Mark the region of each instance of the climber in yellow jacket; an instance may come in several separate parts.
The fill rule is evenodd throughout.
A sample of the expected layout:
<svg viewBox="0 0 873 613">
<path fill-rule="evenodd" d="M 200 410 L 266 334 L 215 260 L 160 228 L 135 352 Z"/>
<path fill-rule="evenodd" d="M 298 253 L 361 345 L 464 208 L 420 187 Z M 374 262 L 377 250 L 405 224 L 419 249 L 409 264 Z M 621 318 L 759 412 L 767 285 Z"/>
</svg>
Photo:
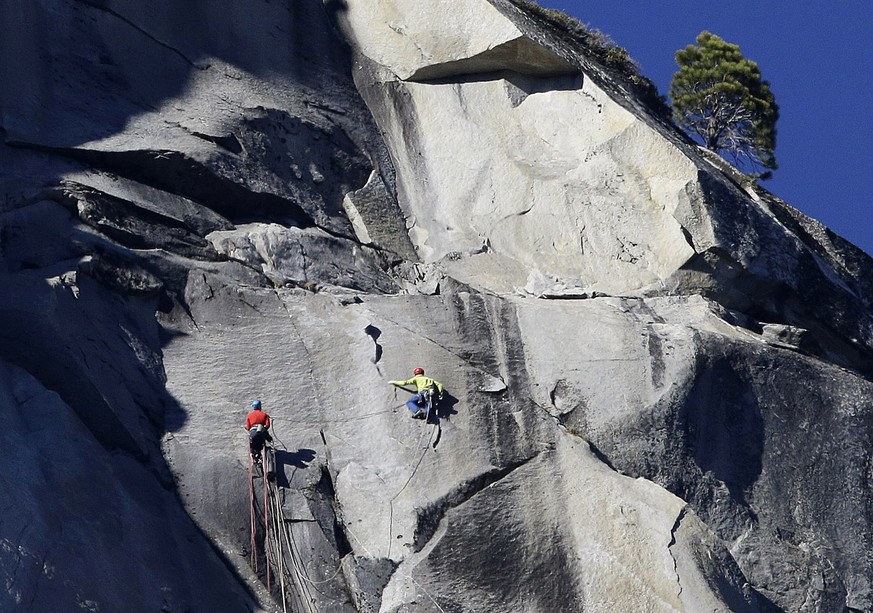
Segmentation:
<svg viewBox="0 0 873 613">
<path fill-rule="evenodd" d="M 443 399 L 444 387 L 439 381 L 425 376 L 423 368 L 418 367 L 414 369 L 412 378 L 402 381 L 398 380 L 388 382 L 398 387 L 415 384 L 417 390 L 416 394 L 405 403 L 409 409 L 413 418 L 419 418 L 426 417 L 425 412 L 420 406 L 425 400 L 427 394 L 437 394 L 439 401 Z"/>
</svg>

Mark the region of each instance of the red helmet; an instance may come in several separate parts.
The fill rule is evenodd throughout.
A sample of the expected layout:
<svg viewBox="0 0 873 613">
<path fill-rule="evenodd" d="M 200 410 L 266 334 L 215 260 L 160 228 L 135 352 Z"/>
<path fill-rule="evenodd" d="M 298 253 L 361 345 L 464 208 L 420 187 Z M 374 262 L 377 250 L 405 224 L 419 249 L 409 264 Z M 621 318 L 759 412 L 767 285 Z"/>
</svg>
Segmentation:
<svg viewBox="0 0 873 613">
<path fill-rule="evenodd" d="M 418 367 L 414 369 L 413 374 L 417 376 L 418 375 L 424 375 L 424 369 L 420 367 Z"/>
</svg>

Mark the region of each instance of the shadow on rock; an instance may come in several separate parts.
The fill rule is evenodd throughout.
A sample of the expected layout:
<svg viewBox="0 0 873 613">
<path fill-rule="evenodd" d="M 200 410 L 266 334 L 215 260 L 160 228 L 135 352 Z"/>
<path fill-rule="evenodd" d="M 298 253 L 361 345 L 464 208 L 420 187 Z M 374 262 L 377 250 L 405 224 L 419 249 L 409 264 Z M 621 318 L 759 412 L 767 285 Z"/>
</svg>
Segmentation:
<svg viewBox="0 0 873 613">
<path fill-rule="evenodd" d="M 294 452 L 290 452 L 282 450 L 275 450 L 276 468 L 276 481 L 277 485 L 283 488 L 287 488 L 291 487 L 289 479 L 285 472 L 284 467 L 289 466 L 294 468 L 306 469 L 316 456 L 316 452 L 312 449 L 304 448 Z"/>
<path fill-rule="evenodd" d="M 163 101 L 183 95 L 195 75 L 210 75 L 223 71 L 212 64 L 227 64 L 246 74 L 261 75 L 271 71 L 280 74 L 300 88 L 323 88 L 325 81 L 343 82 L 350 69 L 350 53 L 334 33 L 332 17 L 346 10 L 346 0 L 335 0 L 325 5 L 315 0 L 252 3 L 229 9 L 223 2 L 208 0 L 170 11 L 161 19 L 154 19 L 148 3 L 137 2 L 118 4 L 88 0 L 65 12 L 48 3 L 33 3 L 22 9 L 22 28 L 4 28 L 9 54 L 28 59 L 15 65 L 0 95 L 7 121 L 24 127 L 13 138 L 46 144 L 73 146 L 105 138 L 124 130 L 131 118 L 161 107 Z M 239 146 L 228 134 L 194 134 L 232 151 Z M 27 110 L 34 99 L 47 110 L 39 118 Z M 51 57 L 43 66 L 29 49 L 40 48 Z M 40 40 L 68 40 L 67 44 L 48 48 Z M 285 44 L 271 44 L 272 36 Z M 90 112 L 80 113 L 84 103 Z"/>
<path fill-rule="evenodd" d="M 316 457 L 316 453 L 313 449 L 304 448 L 294 452 L 290 452 L 282 450 L 276 450 L 276 456 L 277 464 L 281 466 L 293 466 L 299 468 L 307 468 Z"/>
<path fill-rule="evenodd" d="M 437 426 L 436 438 L 433 441 L 432 445 L 435 450 L 441 438 L 442 430 L 440 426 L 442 419 L 449 420 L 450 416 L 459 413 L 455 408 L 458 402 L 457 398 L 445 392 L 442 400 L 439 401 L 436 406 L 427 419 L 427 423 Z"/>
<path fill-rule="evenodd" d="M 459 412 L 455 408 L 458 403 L 458 399 L 447 392 L 443 394 L 443 399 L 438 402 L 429 419 L 429 423 L 440 423 L 438 422 L 443 419 L 450 420 L 451 415 L 455 415 Z"/>
<path fill-rule="evenodd" d="M 763 419 L 758 401 L 748 389 L 748 384 L 728 360 L 717 360 L 701 373 L 689 397 L 690 403 L 680 412 L 684 425 L 684 436 L 690 453 L 702 473 L 710 473 L 725 484 L 733 497 L 739 504 L 746 505 L 745 494 L 754 485 L 761 473 L 764 444 Z"/>
</svg>

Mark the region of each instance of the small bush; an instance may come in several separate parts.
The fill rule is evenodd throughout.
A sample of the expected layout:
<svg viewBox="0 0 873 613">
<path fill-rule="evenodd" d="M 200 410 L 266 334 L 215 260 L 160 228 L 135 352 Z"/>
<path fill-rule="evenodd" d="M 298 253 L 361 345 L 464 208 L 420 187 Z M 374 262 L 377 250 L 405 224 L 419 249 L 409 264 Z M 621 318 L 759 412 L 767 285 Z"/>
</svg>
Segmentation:
<svg viewBox="0 0 873 613">
<path fill-rule="evenodd" d="M 605 63 L 612 66 L 630 70 L 635 74 L 639 73 L 636 63 L 632 61 L 627 51 L 618 45 L 607 35 L 591 27 L 561 10 L 556 9 L 544 8 L 532 0 L 509 0 L 515 5 L 533 15 L 540 17 L 555 29 L 569 35 L 573 41 L 581 44 L 586 51 Z"/>
<path fill-rule="evenodd" d="M 614 68 L 620 69 L 626 72 L 631 72 L 635 74 L 638 72 L 636 65 L 630 57 L 628 53 L 624 48 L 616 46 L 607 49 L 605 56 L 606 64 Z"/>
</svg>

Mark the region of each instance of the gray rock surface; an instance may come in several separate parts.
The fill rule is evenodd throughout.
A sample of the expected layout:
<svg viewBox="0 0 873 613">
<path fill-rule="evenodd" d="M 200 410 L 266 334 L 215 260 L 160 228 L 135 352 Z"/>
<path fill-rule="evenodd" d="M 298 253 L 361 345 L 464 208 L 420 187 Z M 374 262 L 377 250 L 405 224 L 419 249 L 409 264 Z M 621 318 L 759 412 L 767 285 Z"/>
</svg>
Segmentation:
<svg viewBox="0 0 873 613">
<path fill-rule="evenodd" d="M 0 137 L 0 468 L 1 610 L 480 612 L 489 611 L 873 611 L 869 469 L 873 400 L 873 260 L 683 138 L 571 34 L 506 0 L 423 1 L 205 0 L 189 6 L 133 0 L 39 0 L 22 7 L 0 6 Z M 251 478 L 243 419 L 255 397 L 272 416 L 277 468 L 266 541 L 260 473 Z M 388 383 L 406 377 L 421 365 L 448 390 L 432 421 L 409 420 L 405 392 Z"/>
</svg>

